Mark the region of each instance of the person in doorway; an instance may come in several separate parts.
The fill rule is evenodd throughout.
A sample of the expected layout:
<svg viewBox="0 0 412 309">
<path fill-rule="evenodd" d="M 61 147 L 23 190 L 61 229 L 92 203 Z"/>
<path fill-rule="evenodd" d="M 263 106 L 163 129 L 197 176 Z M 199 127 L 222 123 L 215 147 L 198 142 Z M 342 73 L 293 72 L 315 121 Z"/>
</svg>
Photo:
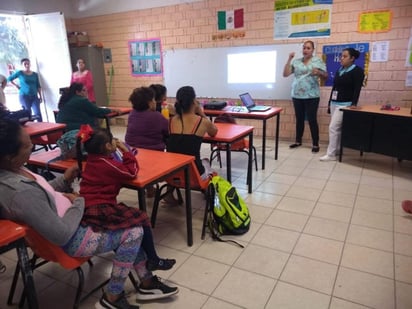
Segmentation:
<svg viewBox="0 0 412 309">
<path fill-rule="evenodd" d="M 136 298 L 144 300 L 158 299 L 171 296 L 178 292 L 178 287 L 169 287 L 163 283 L 146 268 L 146 260 L 145 253 L 141 246 L 143 235 L 143 228 L 138 226 L 96 231 L 90 226 L 81 224 L 85 203 L 84 198 L 70 192 L 70 184 L 77 176 L 79 171 L 77 166 L 69 167 L 65 173 L 49 183 L 42 177 L 28 170 L 25 165 L 31 154 L 32 146 L 29 134 L 16 121 L 5 119 L 0 119 L 0 144 L 4 146 L 0 147 L 0 218 L 21 222 L 25 223 L 42 235 L 47 240 L 60 247 L 69 255 L 76 257 L 88 257 L 114 251 L 112 271 L 110 275 L 110 279 L 101 298 L 96 304 L 96 308 L 107 308 L 138 309 L 139 307 L 128 303 L 124 290 L 125 282 L 130 271 L 134 269 L 140 281 Z M 30 199 L 30 208 L 27 203 Z"/>
<path fill-rule="evenodd" d="M 338 148 L 340 144 L 342 124 L 343 114 L 340 110 L 341 107 L 356 107 L 357 105 L 364 79 L 364 70 L 355 64 L 354 63 L 361 53 L 353 48 L 346 48 L 342 50 L 341 61 L 341 66 L 336 73 L 334 79 L 329 101 L 328 106 L 328 111 L 330 111 L 331 119 L 329 126 L 329 143 L 326 154 L 320 158 L 320 161 L 336 161 L 336 157 L 338 154 Z"/>
<path fill-rule="evenodd" d="M 319 152 L 319 129 L 317 119 L 317 114 L 320 98 L 320 94 L 319 79 L 326 79 L 328 76 L 325 63 L 318 57 L 313 55 L 315 46 L 313 41 L 306 41 L 303 45 L 303 58 L 293 59 L 296 56 L 294 52 L 290 53 L 283 71 L 283 76 L 287 77 L 294 73 L 294 79 L 291 87 L 291 95 L 295 112 L 296 122 L 296 133 L 295 142 L 288 147 L 295 148 L 302 145 L 302 139 L 304 131 L 305 117 L 308 119 L 312 140 L 312 152 L 315 153 Z"/>
<path fill-rule="evenodd" d="M 95 104 L 97 102 L 96 101 L 93 82 L 93 78 L 92 74 L 90 70 L 86 69 L 86 67 L 84 59 L 80 58 L 79 58 L 76 63 L 78 70 L 72 73 L 71 80 L 70 84 L 77 83 L 82 83 L 85 87 L 87 91 L 87 97 L 89 101 Z"/>
<path fill-rule="evenodd" d="M 29 58 L 24 58 L 20 61 L 24 68 L 23 70 L 19 70 L 14 73 L 7 78 L 7 81 L 12 83 L 15 87 L 19 89 L 19 97 L 20 103 L 23 109 L 31 111 L 37 120 L 37 121 L 42 122 L 42 116 L 40 108 L 40 104 L 42 101 L 42 95 L 40 83 L 38 74 L 30 69 L 31 64 Z M 20 80 L 18 84 L 13 81 L 16 79 Z"/>
</svg>

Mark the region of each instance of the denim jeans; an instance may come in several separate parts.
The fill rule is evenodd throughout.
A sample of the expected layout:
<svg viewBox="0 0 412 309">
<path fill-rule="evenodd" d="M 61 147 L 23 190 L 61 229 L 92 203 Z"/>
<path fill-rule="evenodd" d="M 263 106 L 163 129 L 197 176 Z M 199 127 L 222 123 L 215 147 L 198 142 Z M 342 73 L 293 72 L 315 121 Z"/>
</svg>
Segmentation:
<svg viewBox="0 0 412 309">
<path fill-rule="evenodd" d="M 40 107 L 40 101 L 37 95 L 19 95 L 19 100 L 22 107 L 24 109 L 32 111 L 32 114 L 36 117 L 39 122 L 42 122 L 42 117 Z"/>
</svg>

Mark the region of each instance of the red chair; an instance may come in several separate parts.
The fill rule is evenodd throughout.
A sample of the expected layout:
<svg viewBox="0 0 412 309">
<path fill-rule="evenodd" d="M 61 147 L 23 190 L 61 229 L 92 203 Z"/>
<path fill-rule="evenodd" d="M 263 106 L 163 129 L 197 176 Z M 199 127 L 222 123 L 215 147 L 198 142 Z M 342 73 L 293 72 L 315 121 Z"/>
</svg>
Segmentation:
<svg viewBox="0 0 412 309">
<path fill-rule="evenodd" d="M 36 293 L 34 283 L 32 270 L 30 266 L 29 259 L 26 246 L 24 239 L 26 234 L 26 230 L 24 226 L 20 225 L 9 220 L 0 220 L 0 253 L 3 253 L 14 248 L 16 249 L 18 258 L 17 268 L 16 266 L 17 274 L 21 270 L 24 286 L 25 296 L 28 298 L 29 308 L 36 309 L 39 307 L 38 305 Z M 8 302 L 9 306 L 11 304 L 11 300 L 9 298 Z"/>
<path fill-rule="evenodd" d="M 190 166 L 190 184 L 191 190 L 198 191 L 202 192 L 205 196 L 206 203 L 205 204 L 205 210 L 204 214 L 202 230 L 201 239 L 205 239 L 205 233 L 207 225 L 207 217 L 208 211 L 213 204 L 214 200 L 214 196 L 213 185 L 210 184 L 210 179 L 202 180 L 201 176 L 193 160 Z M 182 194 L 181 196 L 180 189 L 185 189 L 185 176 L 183 171 L 173 174 L 170 178 L 166 179 L 166 184 L 161 186 L 156 189 L 151 218 L 152 229 L 153 227 L 154 229 L 160 201 L 162 199 L 166 196 L 172 188 L 177 188 L 179 204 L 183 203 Z M 192 217 L 191 212 L 186 215 Z M 163 192 L 165 188 L 167 192 Z"/>
<path fill-rule="evenodd" d="M 62 248 L 53 244 L 47 240 L 32 228 L 26 226 L 26 233 L 25 238 L 26 242 L 32 250 L 34 254 L 31 260 L 31 264 L 33 270 L 49 262 L 55 262 L 59 264 L 63 267 L 70 270 L 74 270 L 78 273 L 79 281 L 74 302 L 73 308 L 78 308 L 81 302 L 83 301 L 92 294 L 107 284 L 108 280 L 100 284 L 81 299 L 81 295 L 84 285 L 84 274 L 81 266 L 87 261 L 91 267 L 93 265 L 91 262 L 91 257 L 73 257 L 64 252 Z M 15 274 L 9 296 L 9 300 L 12 300 L 18 277 L 18 272 L 16 268 L 17 275 L 15 272 Z M 132 274 L 128 275 L 134 286 L 138 286 Z M 21 298 L 20 304 L 23 305 L 25 299 Z M 40 257 L 44 261 L 37 262 Z"/>
</svg>

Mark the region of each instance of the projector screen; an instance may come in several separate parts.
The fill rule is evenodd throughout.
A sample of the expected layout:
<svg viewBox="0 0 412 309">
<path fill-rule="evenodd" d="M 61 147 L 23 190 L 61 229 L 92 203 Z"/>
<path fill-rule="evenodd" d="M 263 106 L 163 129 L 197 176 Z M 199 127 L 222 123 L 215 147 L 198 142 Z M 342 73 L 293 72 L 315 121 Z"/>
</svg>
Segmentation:
<svg viewBox="0 0 412 309">
<path fill-rule="evenodd" d="M 302 44 L 284 44 L 280 45 L 270 45 L 214 48 L 170 50 L 166 50 L 163 57 L 164 81 L 169 96 L 175 96 L 176 92 L 180 87 L 188 85 L 193 86 L 198 97 L 223 98 L 229 98 L 238 99 L 239 94 L 249 92 L 254 99 L 290 99 L 290 87 L 293 77 L 283 78 L 283 69 L 290 52 L 295 52 L 297 57 L 301 57 Z"/>
</svg>

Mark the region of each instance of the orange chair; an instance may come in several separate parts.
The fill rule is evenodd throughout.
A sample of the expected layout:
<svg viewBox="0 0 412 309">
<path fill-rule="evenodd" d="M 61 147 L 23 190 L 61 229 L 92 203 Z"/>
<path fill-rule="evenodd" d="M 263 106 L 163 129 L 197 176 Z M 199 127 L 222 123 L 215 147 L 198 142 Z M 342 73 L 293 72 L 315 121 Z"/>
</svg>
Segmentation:
<svg viewBox="0 0 412 309">
<path fill-rule="evenodd" d="M 213 185 L 210 184 L 210 179 L 202 180 L 198 170 L 193 160 L 190 166 L 190 186 L 191 190 L 198 191 L 202 192 L 205 196 L 206 201 L 203 222 L 202 230 L 201 239 L 204 239 L 207 225 L 207 217 L 208 211 L 213 204 L 214 200 L 214 194 Z M 166 196 L 170 190 L 170 188 L 176 188 L 178 193 L 179 203 L 184 203 L 179 189 L 185 189 L 185 176 L 182 170 L 166 179 L 166 184 L 161 186 L 156 189 L 152 212 L 151 216 L 151 220 L 152 228 L 154 228 L 158 211 L 160 200 Z M 186 215 L 191 217 L 192 215 L 191 210 Z M 167 192 L 162 192 L 165 188 Z M 191 228 L 191 226 L 187 228 Z"/>
<path fill-rule="evenodd" d="M 18 257 L 18 263 L 16 268 L 17 274 L 21 270 L 24 286 L 25 296 L 28 298 L 29 308 L 36 309 L 39 307 L 38 305 L 36 293 L 34 283 L 32 270 L 30 266 L 29 259 L 26 246 L 24 239 L 26 232 L 25 227 L 9 220 L 0 220 L 0 253 L 3 253 L 11 249 L 16 248 L 17 253 Z M 10 298 L 7 304 L 11 303 Z"/>
<path fill-rule="evenodd" d="M 32 250 L 34 254 L 31 260 L 31 264 L 33 270 L 49 262 L 55 262 L 59 264 L 63 267 L 70 270 L 77 270 L 79 281 L 74 302 L 73 308 L 78 308 L 81 302 L 83 301 L 92 294 L 107 284 L 108 280 L 100 284 L 81 299 L 81 295 L 84 284 L 84 275 L 81 267 L 85 262 L 89 262 L 90 266 L 92 266 L 91 257 L 73 257 L 64 252 L 62 248 L 53 244 L 47 240 L 32 228 L 26 226 L 26 233 L 25 238 L 26 242 Z M 12 300 L 16 283 L 18 278 L 18 269 L 15 274 L 9 296 L 9 300 Z M 136 281 L 131 273 L 129 276 L 134 286 L 137 286 Z M 39 257 L 44 260 L 43 261 L 36 263 Z M 25 299 L 21 299 L 20 305 L 23 305 Z"/>
</svg>

